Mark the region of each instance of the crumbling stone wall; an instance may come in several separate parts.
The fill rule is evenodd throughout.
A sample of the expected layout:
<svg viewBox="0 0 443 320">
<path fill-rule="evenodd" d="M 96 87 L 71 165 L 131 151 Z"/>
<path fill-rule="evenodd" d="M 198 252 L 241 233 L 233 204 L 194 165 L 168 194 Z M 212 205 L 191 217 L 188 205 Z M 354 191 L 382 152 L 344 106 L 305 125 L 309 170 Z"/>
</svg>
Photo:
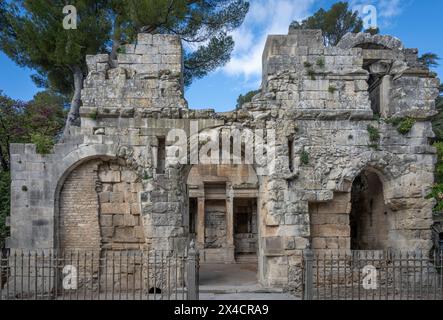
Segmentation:
<svg viewBox="0 0 443 320">
<path fill-rule="evenodd" d="M 94 188 L 92 176 L 99 177 L 98 171 L 76 182 L 74 176 L 82 177 L 80 165 L 96 159 L 125 161 L 116 171 L 129 170 L 138 177 L 134 183 L 140 206 L 140 217 L 116 195 L 121 212 L 110 212 L 113 218 L 101 218 L 107 229 L 107 245 L 115 245 L 114 217 L 129 217 L 123 233 L 129 230 L 137 245 L 150 249 L 183 252 L 188 242 L 189 219 L 188 204 L 193 189 L 187 190 L 187 179 L 192 164 L 177 165 L 169 153 L 174 142 L 167 142 L 163 151 L 162 141 L 171 129 L 185 130 L 189 138 L 193 133 L 193 122 L 197 123 L 199 132 L 215 128 L 219 130 L 235 128 L 275 130 L 275 141 L 272 145 L 276 160 L 266 167 L 255 163 L 252 169 L 258 176 L 253 186 L 229 186 L 228 192 L 241 194 L 244 188 L 258 189 L 257 195 L 259 280 L 265 285 L 300 288 L 303 250 L 312 247 L 319 249 L 350 247 L 350 231 L 351 193 L 354 180 L 365 170 L 377 173 L 383 185 L 383 200 L 395 218 L 389 227 L 388 238 L 382 246 L 399 249 L 429 249 L 431 245 L 432 210 L 434 202 L 425 198 L 434 183 L 435 148 L 429 146 L 429 138 L 434 137 L 430 120 L 434 114 L 439 82 L 435 75 L 417 61 L 417 50 L 404 48 L 400 40 L 389 36 L 372 36 L 368 34 L 349 34 L 335 47 L 324 47 L 320 30 L 290 30 L 288 35 L 269 36 L 263 56 L 263 78 L 261 92 L 240 110 L 219 114 L 212 110 L 189 110 L 183 97 L 182 48 L 178 37 L 166 35 L 140 35 L 137 42 L 126 49 L 111 66 L 107 55 L 87 56 L 89 72 L 82 95 L 81 127 L 73 128 L 64 143 L 56 145 L 52 154 L 45 156 L 36 154 L 34 145 L 11 145 L 12 191 L 11 239 L 7 242 L 10 248 L 55 248 L 60 230 L 56 220 L 60 208 L 69 208 L 64 192 L 76 183 Z M 415 122 L 408 134 L 400 134 L 391 120 L 399 117 L 411 117 Z M 377 108 L 370 102 L 369 85 L 380 82 Z M 124 182 L 106 181 L 101 186 L 119 188 Z M 118 175 L 110 167 L 103 170 L 102 175 Z M 156 170 L 163 162 L 157 157 L 166 154 L 164 170 Z M 100 206 L 111 207 L 102 194 Z M 264 143 L 273 141 L 267 135 Z M 234 167 L 226 164 L 220 170 Z M 141 230 L 146 241 L 141 241 Z"/>
</svg>

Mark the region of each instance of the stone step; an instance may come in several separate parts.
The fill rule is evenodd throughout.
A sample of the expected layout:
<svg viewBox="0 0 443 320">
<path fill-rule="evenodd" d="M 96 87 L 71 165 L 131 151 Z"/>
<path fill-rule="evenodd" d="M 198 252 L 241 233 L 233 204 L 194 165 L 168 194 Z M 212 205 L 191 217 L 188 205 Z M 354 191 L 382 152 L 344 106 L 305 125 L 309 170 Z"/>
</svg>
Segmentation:
<svg viewBox="0 0 443 320">
<path fill-rule="evenodd" d="M 232 286 L 200 286 L 199 292 L 202 293 L 225 294 L 240 293 L 284 293 L 284 290 L 280 288 L 266 288 L 256 285 L 258 286 L 236 286 L 238 287 Z"/>
<path fill-rule="evenodd" d="M 241 264 L 254 264 L 258 263 L 258 259 L 256 255 L 240 255 L 236 256 L 236 263 Z"/>
</svg>

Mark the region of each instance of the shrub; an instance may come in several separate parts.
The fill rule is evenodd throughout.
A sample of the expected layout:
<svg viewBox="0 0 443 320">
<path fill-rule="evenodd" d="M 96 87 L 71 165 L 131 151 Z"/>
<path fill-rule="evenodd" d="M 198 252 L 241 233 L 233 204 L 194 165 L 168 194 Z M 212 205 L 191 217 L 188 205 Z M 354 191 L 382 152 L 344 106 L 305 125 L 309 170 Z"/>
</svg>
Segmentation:
<svg viewBox="0 0 443 320">
<path fill-rule="evenodd" d="M 401 121 L 398 126 L 397 129 L 400 134 L 405 135 L 409 133 L 416 122 L 416 120 L 411 118 L 406 118 L 402 120 Z"/>
<path fill-rule="evenodd" d="M 405 135 L 409 133 L 414 125 L 415 125 L 416 121 L 415 119 L 408 117 L 406 118 L 397 118 L 387 119 L 385 122 L 392 125 L 397 128 L 397 130 L 400 134 Z"/>
<path fill-rule="evenodd" d="M 31 142 L 36 145 L 36 149 L 37 153 L 45 155 L 50 153 L 54 145 L 54 141 L 51 137 L 47 136 L 37 133 L 31 135 Z"/>
</svg>

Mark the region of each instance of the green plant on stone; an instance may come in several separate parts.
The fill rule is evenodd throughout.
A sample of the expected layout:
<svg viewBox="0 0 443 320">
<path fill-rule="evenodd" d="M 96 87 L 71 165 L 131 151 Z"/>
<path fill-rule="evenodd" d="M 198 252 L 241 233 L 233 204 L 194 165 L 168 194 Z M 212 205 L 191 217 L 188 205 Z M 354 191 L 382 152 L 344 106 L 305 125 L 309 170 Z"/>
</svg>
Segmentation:
<svg viewBox="0 0 443 320">
<path fill-rule="evenodd" d="M 322 57 L 321 57 L 317 59 L 316 64 L 319 68 L 324 69 L 325 67 L 325 59 Z"/>
<path fill-rule="evenodd" d="M 312 64 L 310 62 L 306 61 L 305 63 L 304 61 L 304 66 L 307 70 L 308 69 L 312 68 Z"/>
<path fill-rule="evenodd" d="M 36 145 L 36 150 L 38 154 L 40 154 L 45 155 L 50 153 L 54 145 L 54 140 L 50 137 L 37 133 L 31 135 L 31 142 Z"/>
<path fill-rule="evenodd" d="M 328 92 L 332 94 L 334 94 L 337 90 L 337 88 L 335 86 L 331 85 L 328 87 Z"/>
<path fill-rule="evenodd" d="M 305 150 L 301 152 L 300 159 L 302 165 L 308 165 L 309 163 L 309 153 Z"/>
<path fill-rule="evenodd" d="M 316 80 L 316 74 L 314 70 L 313 69 L 309 69 L 308 68 L 307 73 L 311 80 Z"/>
<path fill-rule="evenodd" d="M 399 124 L 397 128 L 398 132 L 403 135 L 405 135 L 409 133 L 416 122 L 416 120 L 408 117 L 408 118 L 403 119 Z"/>
<path fill-rule="evenodd" d="M 89 114 L 89 118 L 95 121 L 98 119 L 98 111 L 96 110 L 94 111 L 93 112 Z"/>
<path fill-rule="evenodd" d="M 395 127 L 400 134 L 405 135 L 409 133 L 414 125 L 415 125 L 416 121 L 415 119 L 408 117 L 404 118 L 396 118 L 386 119 L 385 122 Z"/>
<path fill-rule="evenodd" d="M 381 137 L 378 129 L 372 126 L 373 125 L 368 125 L 367 130 L 369 134 L 369 140 L 370 140 L 372 144 L 378 144 L 379 141 Z"/>
</svg>

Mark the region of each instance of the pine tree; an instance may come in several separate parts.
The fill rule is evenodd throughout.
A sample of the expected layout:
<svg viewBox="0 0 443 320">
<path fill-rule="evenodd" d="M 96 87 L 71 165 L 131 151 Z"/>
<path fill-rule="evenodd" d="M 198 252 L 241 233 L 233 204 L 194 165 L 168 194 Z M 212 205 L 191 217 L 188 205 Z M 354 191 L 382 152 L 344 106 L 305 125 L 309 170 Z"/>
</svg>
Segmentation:
<svg viewBox="0 0 443 320">
<path fill-rule="evenodd" d="M 52 89 L 58 93 L 72 97 L 64 135 L 69 135 L 71 125 L 79 125 L 79 110 L 81 103 L 81 89 L 87 71 L 85 59 L 86 54 L 110 53 L 111 65 L 122 43 L 134 41 L 138 32 L 176 34 L 187 43 L 185 57 L 185 84 L 190 85 L 193 79 L 200 78 L 228 61 L 234 46 L 233 39 L 227 34 L 242 23 L 249 8 L 249 2 L 242 0 L 74 0 L 69 2 L 76 7 L 78 16 L 78 25 L 76 30 L 65 30 L 62 23 L 64 18 L 63 9 L 66 4 L 65 0 L 28 0 L 12 1 L 0 0 L 0 49 L 19 65 L 29 67 L 38 73 L 32 77 L 39 86 Z"/>
<path fill-rule="evenodd" d="M 297 21 L 292 22 L 291 28 L 298 29 L 318 29 L 322 30 L 325 45 L 330 46 L 336 46 L 343 37 L 345 35 L 350 32 L 355 33 L 363 31 L 363 20 L 358 16 L 358 12 L 351 11 L 347 2 L 337 2 L 327 11 L 323 9 L 318 10 L 315 14 L 302 21 L 301 23 Z M 378 33 L 379 29 L 371 29 L 367 32 L 374 32 Z"/>
</svg>

